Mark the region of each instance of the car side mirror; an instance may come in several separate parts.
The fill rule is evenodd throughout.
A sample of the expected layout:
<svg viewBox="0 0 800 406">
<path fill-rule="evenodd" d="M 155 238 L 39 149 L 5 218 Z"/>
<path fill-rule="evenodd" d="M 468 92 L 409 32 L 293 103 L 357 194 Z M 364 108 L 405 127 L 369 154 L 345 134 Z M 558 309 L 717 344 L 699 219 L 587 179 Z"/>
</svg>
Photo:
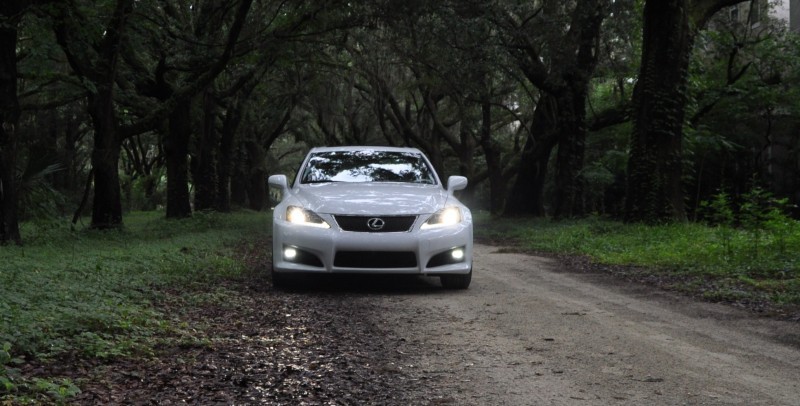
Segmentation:
<svg viewBox="0 0 800 406">
<path fill-rule="evenodd" d="M 275 187 L 279 189 L 281 193 L 281 199 L 287 195 L 288 189 L 288 181 L 286 175 L 279 174 L 281 175 L 271 175 L 268 179 L 268 185 Z"/>
<path fill-rule="evenodd" d="M 447 184 L 447 189 L 449 194 L 453 194 L 456 191 L 465 189 L 468 185 L 468 181 L 466 177 L 460 176 L 449 176 Z"/>
</svg>

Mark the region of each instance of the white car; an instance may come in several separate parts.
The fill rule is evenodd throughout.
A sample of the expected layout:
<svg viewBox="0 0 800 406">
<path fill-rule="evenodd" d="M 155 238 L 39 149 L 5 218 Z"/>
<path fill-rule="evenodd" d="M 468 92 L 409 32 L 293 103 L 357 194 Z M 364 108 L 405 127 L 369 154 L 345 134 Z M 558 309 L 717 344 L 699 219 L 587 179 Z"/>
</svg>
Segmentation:
<svg viewBox="0 0 800 406">
<path fill-rule="evenodd" d="M 312 149 L 305 158 L 291 187 L 285 175 L 269 176 L 269 184 L 281 190 L 281 201 L 273 211 L 273 281 L 279 284 L 286 275 L 293 273 L 353 273 L 416 274 L 440 277 L 441 284 L 446 288 L 467 289 L 471 281 L 473 244 L 472 216 L 469 209 L 455 198 L 453 192 L 466 188 L 467 178 L 453 175 L 444 186 L 426 156 L 419 149 L 386 147 L 332 147 Z"/>
</svg>

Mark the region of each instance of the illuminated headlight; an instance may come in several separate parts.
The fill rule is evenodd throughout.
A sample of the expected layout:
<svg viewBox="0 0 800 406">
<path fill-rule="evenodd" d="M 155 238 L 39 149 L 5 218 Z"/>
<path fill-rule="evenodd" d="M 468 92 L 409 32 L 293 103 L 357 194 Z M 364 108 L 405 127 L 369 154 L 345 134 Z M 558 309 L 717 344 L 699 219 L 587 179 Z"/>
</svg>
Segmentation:
<svg viewBox="0 0 800 406">
<path fill-rule="evenodd" d="M 448 207 L 439 211 L 430 217 L 421 227 L 423 230 L 437 227 L 452 226 L 460 223 L 462 219 L 461 210 L 457 207 Z"/>
<path fill-rule="evenodd" d="M 295 206 L 288 206 L 286 214 L 286 218 L 290 223 L 315 227 L 328 229 L 330 226 L 327 222 L 314 212 Z"/>
</svg>

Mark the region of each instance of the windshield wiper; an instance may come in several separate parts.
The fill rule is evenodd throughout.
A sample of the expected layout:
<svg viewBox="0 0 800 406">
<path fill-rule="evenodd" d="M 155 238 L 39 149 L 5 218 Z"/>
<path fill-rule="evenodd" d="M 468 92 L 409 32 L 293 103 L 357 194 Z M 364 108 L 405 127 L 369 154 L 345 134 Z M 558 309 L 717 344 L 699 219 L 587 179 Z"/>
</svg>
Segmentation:
<svg viewBox="0 0 800 406">
<path fill-rule="evenodd" d="M 309 184 L 326 183 L 336 183 L 341 181 L 329 180 L 311 180 L 309 181 L 305 181 L 301 183 L 305 184 Z"/>
</svg>

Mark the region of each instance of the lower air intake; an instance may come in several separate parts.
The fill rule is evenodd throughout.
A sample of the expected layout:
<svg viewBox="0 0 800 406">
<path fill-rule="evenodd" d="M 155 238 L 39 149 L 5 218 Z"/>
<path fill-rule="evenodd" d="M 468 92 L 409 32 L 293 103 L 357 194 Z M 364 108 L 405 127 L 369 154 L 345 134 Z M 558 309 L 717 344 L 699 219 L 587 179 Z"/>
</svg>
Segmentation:
<svg viewBox="0 0 800 406">
<path fill-rule="evenodd" d="M 374 268 L 379 269 L 383 268 L 387 269 L 398 268 L 408 268 L 417 266 L 417 260 L 414 252 L 355 251 L 341 251 L 336 254 L 334 261 L 334 266 L 346 268 Z"/>
</svg>

